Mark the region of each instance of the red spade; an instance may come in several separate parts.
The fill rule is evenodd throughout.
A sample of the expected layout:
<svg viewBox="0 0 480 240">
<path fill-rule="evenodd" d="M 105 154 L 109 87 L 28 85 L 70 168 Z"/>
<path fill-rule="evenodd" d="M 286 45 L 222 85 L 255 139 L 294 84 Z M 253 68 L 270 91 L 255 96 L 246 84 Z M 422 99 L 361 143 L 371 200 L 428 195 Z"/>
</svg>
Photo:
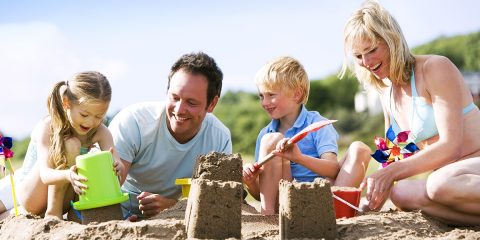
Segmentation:
<svg viewBox="0 0 480 240">
<path fill-rule="evenodd" d="M 338 120 L 322 120 L 324 121 L 319 121 L 311 124 L 298 133 L 288 140 L 287 145 L 286 143 L 285 149 L 287 149 L 305 137 L 308 133 L 316 131 L 325 126 L 333 123 L 337 121 Z M 257 166 L 254 168 L 258 169 L 259 168 L 273 158 L 275 156 L 271 153 L 270 153 L 264 157 L 259 161 Z"/>
</svg>

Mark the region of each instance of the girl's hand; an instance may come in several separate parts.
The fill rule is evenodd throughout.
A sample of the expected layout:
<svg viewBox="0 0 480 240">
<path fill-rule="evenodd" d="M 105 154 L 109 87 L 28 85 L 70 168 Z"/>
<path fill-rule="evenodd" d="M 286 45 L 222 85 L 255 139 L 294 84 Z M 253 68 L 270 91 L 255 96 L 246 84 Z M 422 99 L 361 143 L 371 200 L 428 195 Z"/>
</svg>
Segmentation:
<svg viewBox="0 0 480 240">
<path fill-rule="evenodd" d="M 393 186 L 394 178 L 392 173 L 389 167 L 385 167 L 387 168 L 380 169 L 376 172 L 364 179 L 360 186 L 360 189 L 367 188 L 366 194 L 366 198 L 369 203 L 368 207 L 372 210 L 376 211 L 380 210 L 383 204 L 388 197 L 390 193 Z"/>
<path fill-rule="evenodd" d="M 112 147 L 108 150 L 111 152 L 114 159 L 113 165 L 113 169 L 116 175 L 120 178 L 124 172 L 124 167 L 122 163 L 118 158 L 113 147 Z"/>
<path fill-rule="evenodd" d="M 300 150 L 297 145 L 298 144 L 287 145 L 289 138 L 284 138 L 277 143 L 276 147 L 277 148 L 271 152 L 276 156 L 287 159 L 291 161 L 296 162 L 302 157 L 302 154 Z"/>
<path fill-rule="evenodd" d="M 259 175 L 263 170 L 258 164 L 258 163 L 254 162 L 256 163 L 248 163 L 243 166 L 243 173 L 242 171 L 243 177 L 243 182 L 248 186 L 250 186 L 255 183 L 256 180 Z"/>
<path fill-rule="evenodd" d="M 115 174 L 119 177 L 122 176 L 123 171 L 124 173 L 124 168 L 122 163 L 120 161 L 116 160 L 113 162 L 113 166 Z"/>
<path fill-rule="evenodd" d="M 68 175 L 68 179 L 72 186 L 76 194 L 81 195 L 84 193 L 84 189 L 86 189 L 89 187 L 81 182 L 87 182 L 87 178 L 82 177 L 77 174 L 77 169 L 76 165 L 73 165 L 68 171 L 69 177 Z"/>
</svg>

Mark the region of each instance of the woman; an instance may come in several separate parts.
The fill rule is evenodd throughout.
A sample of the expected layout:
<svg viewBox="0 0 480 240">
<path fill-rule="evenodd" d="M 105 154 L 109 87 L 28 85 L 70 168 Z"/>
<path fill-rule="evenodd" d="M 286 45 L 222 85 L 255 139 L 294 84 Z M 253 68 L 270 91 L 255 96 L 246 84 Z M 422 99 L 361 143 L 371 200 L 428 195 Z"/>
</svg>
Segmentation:
<svg viewBox="0 0 480 240">
<path fill-rule="evenodd" d="M 354 61 L 354 70 L 358 79 L 365 85 L 376 89 L 380 95 L 385 118 L 385 131 L 396 135 L 401 132 L 407 131 L 409 141 L 415 143 L 419 150 L 412 155 L 399 161 L 395 161 L 367 177 L 362 183 L 362 188 L 367 187 L 366 196 L 370 210 L 378 210 L 389 196 L 396 206 L 403 210 L 414 210 L 419 209 L 448 223 L 458 225 L 480 225 L 480 168 L 480 112 L 473 102 L 472 96 L 459 71 L 451 61 L 445 57 L 434 55 L 412 55 L 396 20 L 382 7 L 377 2 L 368 1 L 353 14 L 345 26 L 344 37 L 345 51 L 352 54 Z M 406 179 L 412 176 L 432 171 L 426 179 L 416 180 Z M 347 57 L 341 73 L 342 77 L 347 69 Z"/>
</svg>

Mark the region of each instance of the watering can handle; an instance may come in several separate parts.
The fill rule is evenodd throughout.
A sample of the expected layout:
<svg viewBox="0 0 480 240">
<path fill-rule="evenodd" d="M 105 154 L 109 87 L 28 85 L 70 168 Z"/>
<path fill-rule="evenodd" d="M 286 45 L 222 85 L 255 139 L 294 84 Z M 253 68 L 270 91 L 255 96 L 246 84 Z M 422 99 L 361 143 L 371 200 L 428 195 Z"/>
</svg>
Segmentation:
<svg viewBox="0 0 480 240">
<path fill-rule="evenodd" d="M 353 205 L 347 201 L 339 197 L 332 193 L 333 197 L 339 201 L 354 209 L 359 212 L 364 213 L 362 212 L 364 211 L 359 208 Z"/>
</svg>

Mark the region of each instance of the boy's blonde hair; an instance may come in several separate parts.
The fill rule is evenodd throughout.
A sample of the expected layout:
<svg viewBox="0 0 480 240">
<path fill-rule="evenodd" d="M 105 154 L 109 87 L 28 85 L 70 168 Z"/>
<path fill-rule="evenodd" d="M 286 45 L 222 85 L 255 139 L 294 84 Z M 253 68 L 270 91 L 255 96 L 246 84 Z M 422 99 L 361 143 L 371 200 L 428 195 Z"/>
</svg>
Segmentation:
<svg viewBox="0 0 480 240">
<path fill-rule="evenodd" d="M 347 53 L 350 52 L 354 44 L 359 41 L 367 40 L 372 42 L 375 46 L 380 41 L 384 40 L 389 49 L 390 57 L 390 62 L 389 77 L 392 83 L 402 85 L 409 82 L 412 69 L 415 63 L 415 59 L 413 55 L 410 51 L 401 29 L 399 25 L 393 16 L 376 1 L 366 0 L 361 8 L 354 12 L 346 24 L 344 31 L 344 42 L 345 58 L 340 77 L 343 77 L 349 67 L 347 59 Z M 359 81 L 364 84 L 374 87 L 378 89 L 386 86 L 382 79 L 378 79 L 368 70 L 354 63 L 354 70 Z"/>
<path fill-rule="evenodd" d="M 283 56 L 272 60 L 263 66 L 258 72 L 256 76 L 256 83 L 257 87 L 262 87 L 268 90 L 278 89 L 285 90 L 292 92 L 297 90 L 301 90 L 302 94 L 300 101 L 301 104 L 306 104 L 308 100 L 310 84 L 307 74 L 302 64 L 294 58 L 286 56 Z"/>
<path fill-rule="evenodd" d="M 57 169 L 64 169 L 68 167 L 67 163 L 65 147 L 65 140 L 73 136 L 74 130 L 69 122 L 67 114 L 64 109 L 63 104 L 62 97 L 66 97 L 72 105 L 73 104 L 110 103 L 112 91 L 109 83 L 106 77 L 99 72 L 91 71 L 81 72 L 73 76 L 72 80 L 66 81 L 62 81 L 55 84 L 48 98 L 48 108 L 51 119 L 51 130 L 49 154 L 48 160 L 49 164 Z M 89 142 L 91 141 L 97 129 L 93 129 L 87 136 Z M 62 92 L 60 88 L 66 86 Z"/>
</svg>

